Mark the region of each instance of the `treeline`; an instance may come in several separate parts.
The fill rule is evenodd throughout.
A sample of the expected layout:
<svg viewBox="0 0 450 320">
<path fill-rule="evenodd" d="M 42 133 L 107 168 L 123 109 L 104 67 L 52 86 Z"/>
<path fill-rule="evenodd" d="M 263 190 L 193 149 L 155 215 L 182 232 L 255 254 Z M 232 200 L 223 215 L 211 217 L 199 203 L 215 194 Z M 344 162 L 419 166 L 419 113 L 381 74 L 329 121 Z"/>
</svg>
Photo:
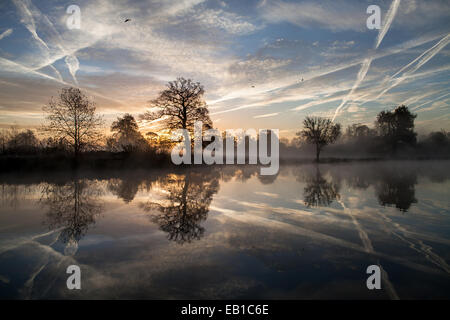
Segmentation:
<svg viewBox="0 0 450 320">
<path fill-rule="evenodd" d="M 354 124 L 347 127 L 343 133 L 334 133 L 338 137 L 324 149 L 323 158 L 405 158 L 438 158 L 450 156 L 450 133 L 444 130 L 433 132 L 418 138 L 410 125 L 408 130 L 401 126 L 406 122 L 402 120 L 387 122 L 383 119 L 388 112 L 384 112 L 376 119 L 374 127 L 360 124 Z M 152 164 L 157 159 L 161 162 L 168 159 L 170 150 L 173 144 L 167 136 L 161 136 L 152 132 L 143 135 L 134 117 L 128 113 L 113 122 L 110 129 L 112 134 L 99 140 L 94 144 L 86 144 L 81 151 L 83 156 L 96 155 L 100 158 L 115 155 L 116 159 L 144 157 L 146 162 L 150 158 Z M 39 132 L 28 129 L 19 130 L 15 125 L 7 129 L 1 129 L 0 134 L 0 152 L 2 156 L 50 156 L 64 158 L 71 158 L 74 152 L 72 143 L 63 137 L 56 138 L 52 137 L 38 138 Z M 314 142 L 309 143 L 304 134 L 305 128 L 290 140 L 281 137 L 280 144 L 280 155 L 281 159 L 314 158 L 316 152 Z M 402 107 L 403 111 L 407 110 L 406 106 Z"/>
<path fill-rule="evenodd" d="M 312 153 L 316 155 L 318 161 L 317 151 L 323 150 L 323 157 L 328 158 L 349 159 L 360 158 L 384 159 L 388 158 L 401 159 L 438 159 L 450 157 L 450 133 L 444 130 L 432 132 L 419 138 L 415 130 L 415 120 L 417 116 L 409 111 L 408 107 L 402 105 L 391 110 L 379 112 L 372 127 L 362 124 L 353 124 L 342 130 L 340 124 L 333 123 L 328 119 L 307 117 L 304 122 L 304 127 L 293 140 L 282 139 L 280 146 L 280 154 L 286 159 L 311 158 Z"/>
<path fill-rule="evenodd" d="M 146 132 L 144 135 L 135 118 L 129 114 L 125 114 L 112 123 L 109 136 L 104 136 L 104 120 L 96 112 L 95 104 L 78 88 L 63 88 L 55 99 L 53 96 L 43 110 L 46 116 L 45 121 L 39 129 L 35 131 L 28 129 L 20 130 L 15 126 L 0 131 L 0 163 L 3 170 L 42 167 L 53 168 L 83 163 L 88 166 L 96 168 L 147 166 L 161 166 L 170 164 L 170 152 L 175 142 L 170 140 L 171 132 L 176 129 L 186 129 L 192 133 L 195 121 L 202 121 L 206 130 L 213 127 L 207 106 L 203 98 L 204 91 L 203 86 L 189 79 L 180 78 L 168 84 L 158 97 L 150 102 L 151 111 L 138 116 L 141 120 L 150 122 L 159 126 L 156 132 Z M 362 124 L 353 124 L 343 130 L 341 125 L 329 119 L 317 117 L 306 117 L 295 139 L 280 139 L 280 159 L 285 160 L 314 159 L 318 161 L 325 158 L 350 159 L 361 158 L 377 159 L 394 158 L 450 158 L 450 133 L 443 130 L 431 133 L 418 139 L 414 123 L 417 115 L 411 113 L 408 107 L 402 105 L 390 110 L 379 112 L 372 127 Z M 246 137 L 246 145 L 254 138 Z"/>
<path fill-rule="evenodd" d="M 167 144 L 159 144 L 155 137 L 144 138 L 139 131 L 135 119 L 127 114 L 113 123 L 112 130 L 113 134 L 109 136 L 103 136 L 94 143 L 85 144 L 75 156 L 73 143 L 62 137 L 49 137 L 39 138 L 40 130 L 35 131 L 28 129 L 21 130 L 14 126 L 0 131 L 0 160 L 1 172 L 13 169 L 68 169 L 76 167 L 99 169 L 120 169 L 128 167 L 147 167 L 152 166 L 161 167 L 170 163 L 170 157 Z M 124 126 L 122 122 L 135 124 L 136 128 Z"/>
</svg>

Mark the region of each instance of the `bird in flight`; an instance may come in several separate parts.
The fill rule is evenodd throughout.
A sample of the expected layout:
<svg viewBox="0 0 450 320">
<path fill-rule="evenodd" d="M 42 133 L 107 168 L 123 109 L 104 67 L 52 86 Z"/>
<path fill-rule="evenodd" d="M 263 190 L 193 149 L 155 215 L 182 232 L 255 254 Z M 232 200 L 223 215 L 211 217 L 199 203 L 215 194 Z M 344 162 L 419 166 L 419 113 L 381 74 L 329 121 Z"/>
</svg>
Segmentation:
<svg viewBox="0 0 450 320">
<path fill-rule="evenodd" d="M 127 20 L 126 18 L 124 22 L 126 22 L 124 23 L 131 21 L 131 19 L 127 18 Z"/>
</svg>

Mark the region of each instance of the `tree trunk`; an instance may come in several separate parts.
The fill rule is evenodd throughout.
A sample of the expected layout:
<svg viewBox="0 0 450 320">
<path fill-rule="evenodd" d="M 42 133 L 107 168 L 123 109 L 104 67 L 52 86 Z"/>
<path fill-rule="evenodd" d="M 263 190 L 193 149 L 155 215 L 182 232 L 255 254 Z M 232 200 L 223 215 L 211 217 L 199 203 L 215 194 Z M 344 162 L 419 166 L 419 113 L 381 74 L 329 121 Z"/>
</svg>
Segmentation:
<svg viewBox="0 0 450 320">
<path fill-rule="evenodd" d="M 183 101 L 183 113 L 182 128 L 185 129 L 187 128 L 187 111 L 186 107 Z"/>
<path fill-rule="evenodd" d="M 74 156 L 72 160 L 72 169 L 77 169 L 79 165 L 80 160 L 79 157 L 80 149 L 78 144 L 75 144 L 74 149 Z"/>
<path fill-rule="evenodd" d="M 76 159 L 78 158 L 79 154 L 79 147 L 77 142 L 75 142 L 74 151 L 74 155 Z"/>
<path fill-rule="evenodd" d="M 316 161 L 318 164 L 319 160 L 320 152 L 321 151 L 319 146 L 317 144 L 316 146 Z"/>
</svg>

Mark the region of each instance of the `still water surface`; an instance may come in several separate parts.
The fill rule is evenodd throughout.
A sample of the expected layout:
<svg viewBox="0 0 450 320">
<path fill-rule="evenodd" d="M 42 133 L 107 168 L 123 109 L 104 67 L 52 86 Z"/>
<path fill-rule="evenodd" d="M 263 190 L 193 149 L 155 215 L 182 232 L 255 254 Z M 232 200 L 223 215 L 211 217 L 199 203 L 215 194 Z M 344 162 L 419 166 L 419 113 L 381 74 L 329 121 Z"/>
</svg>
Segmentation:
<svg viewBox="0 0 450 320">
<path fill-rule="evenodd" d="M 0 176 L 0 298 L 39 299 L 79 298 L 210 299 L 236 298 L 273 299 L 385 299 L 450 298 L 450 162 L 423 162 L 377 162 L 310 165 L 284 165 L 277 176 L 260 176 L 258 167 L 228 166 L 172 171 L 141 171 L 60 173 L 12 174 Z M 382 290 L 368 290 L 366 286 L 366 268 L 373 264 L 382 265 Z M 81 266 L 81 290 L 68 290 L 66 286 L 66 268 L 73 264 Z"/>
</svg>

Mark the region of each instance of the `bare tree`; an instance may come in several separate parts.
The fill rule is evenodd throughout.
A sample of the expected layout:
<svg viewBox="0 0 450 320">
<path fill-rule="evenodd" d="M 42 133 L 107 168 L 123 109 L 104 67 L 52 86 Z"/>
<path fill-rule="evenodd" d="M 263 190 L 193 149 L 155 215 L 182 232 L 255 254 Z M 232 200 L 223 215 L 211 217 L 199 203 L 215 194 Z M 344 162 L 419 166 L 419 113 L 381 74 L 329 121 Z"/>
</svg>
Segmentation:
<svg viewBox="0 0 450 320">
<path fill-rule="evenodd" d="M 42 109 L 48 114 L 46 118 L 48 123 L 44 125 L 43 130 L 51 135 L 55 138 L 65 138 L 73 149 L 75 156 L 78 156 L 81 151 L 88 146 L 94 145 L 100 140 L 101 136 L 99 128 L 103 123 L 102 118 L 95 113 L 96 108 L 93 102 L 77 88 L 71 87 L 62 89 L 57 99 L 52 98 L 47 106 Z"/>
<path fill-rule="evenodd" d="M 157 111 L 149 111 L 141 115 L 141 119 L 152 121 L 161 119 L 160 124 L 170 130 L 179 129 L 187 129 L 192 132 L 195 121 L 202 121 L 205 127 L 212 127 L 212 122 L 209 116 L 209 111 L 203 98 L 204 92 L 203 86 L 198 82 L 194 82 L 190 79 L 178 78 L 174 81 L 167 83 L 167 89 L 163 90 L 156 99 L 150 101 L 150 107 Z"/>
<path fill-rule="evenodd" d="M 339 123 L 334 123 L 329 119 L 318 117 L 306 117 L 304 121 L 303 120 L 304 129 L 296 134 L 308 142 L 316 146 L 316 162 L 319 162 L 319 158 L 321 150 L 327 145 L 335 142 L 339 136 L 341 131 L 341 127 Z"/>
<path fill-rule="evenodd" d="M 0 145 L 1 153 L 3 154 L 6 152 L 7 146 L 9 139 L 9 133 L 7 130 L 3 129 L 0 132 Z"/>
</svg>

